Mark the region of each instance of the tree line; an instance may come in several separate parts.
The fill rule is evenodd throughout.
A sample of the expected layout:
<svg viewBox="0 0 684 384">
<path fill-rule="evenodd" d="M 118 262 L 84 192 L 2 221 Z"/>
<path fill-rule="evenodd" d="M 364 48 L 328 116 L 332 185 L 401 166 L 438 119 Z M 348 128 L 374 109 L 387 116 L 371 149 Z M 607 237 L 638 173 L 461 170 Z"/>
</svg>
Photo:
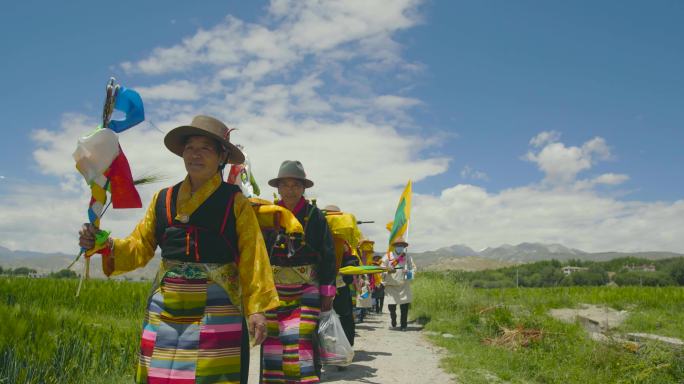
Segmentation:
<svg viewBox="0 0 684 384">
<path fill-rule="evenodd" d="M 651 260 L 632 257 L 626 257 L 603 262 L 580 260 L 570 260 L 562 262 L 557 260 L 542 261 L 492 270 L 474 271 L 450 271 L 446 272 L 451 279 L 468 282 L 471 286 L 481 288 L 532 287 L 577 286 L 598 286 L 610 284 L 621 286 L 684 286 L 684 257 L 659 260 Z M 563 272 L 563 267 L 574 267 L 567 274 Z"/>
<path fill-rule="evenodd" d="M 30 268 L 26 267 L 8 268 L 4 268 L 0 265 L 0 275 L 15 276 L 28 276 L 33 274 L 37 274 L 37 270 Z M 56 278 L 77 278 L 78 274 L 71 270 L 63 269 L 59 271 L 50 273 L 45 277 Z"/>
</svg>

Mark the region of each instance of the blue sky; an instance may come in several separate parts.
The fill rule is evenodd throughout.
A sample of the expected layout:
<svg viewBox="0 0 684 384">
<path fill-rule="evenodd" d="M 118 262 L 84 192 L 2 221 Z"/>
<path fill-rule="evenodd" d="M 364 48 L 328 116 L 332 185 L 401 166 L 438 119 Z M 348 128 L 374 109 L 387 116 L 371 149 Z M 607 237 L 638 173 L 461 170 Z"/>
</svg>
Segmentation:
<svg viewBox="0 0 684 384">
<path fill-rule="evenodd" d="M 51 214 L 77 228 L 86 193 L 69 157 L 77 136 L 88 131 L 100 114 L 104 83 L 113 74 L 125 85 L 141 90 L 148 111 L 148 121 L 120 138 L 135 172 L 164 169 L 178 179 L 183 169 L 161 147 L 162 132 L 187 121 L 195 113 L 212 113 L 240 127 L 235 140 L 246 145 L 262 186 L 284 158 L 300 158 L 318 185 L 308 194 L 379 223 L 365 228 L 368 235 L 384 243 L 383 223 L 389 220 L 405 180 L 415 179 L 415 204 L 411 238 L 416 249 L 431 249 L 461 242 L 477 248 L 526 241 L 555 242 L 588 250 L 635 250 L 658 249 L 684 252 L 681 230 L 684 182 L 681 174 L 684 110 L 683 4 L 679 2 L 590 1 L 366 1 L 326 2 L 275 0 L 271 2 L 203 1 L 201 7 L 187 2 L 46 3 L 29 1 L 7 5 L 0 16 L 2 84 L 7 87 L 0 104 L 7 137 L 0 146 L 0 206 L 10 219 L 1 225 L 0 245 L 14 249 L 67 250 L 72 232 L 46 220 L 40 245 L 31 241 L 29 218 L 46 216 L 44 208 L 26 216 L 27 202 L 40 199 L 31 192 L 41 190 L 51 197 L 44 203 L 65 208 Z M 125 235 L 142 212 L 113 213 L 109 221 L 119 237 Z"/>
</svg>

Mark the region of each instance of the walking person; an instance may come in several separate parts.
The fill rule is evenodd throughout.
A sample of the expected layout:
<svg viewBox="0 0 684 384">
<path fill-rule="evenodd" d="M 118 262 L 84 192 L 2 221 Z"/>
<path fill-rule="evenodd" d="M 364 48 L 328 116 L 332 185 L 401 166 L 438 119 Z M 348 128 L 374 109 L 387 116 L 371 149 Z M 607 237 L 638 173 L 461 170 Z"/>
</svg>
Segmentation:
<svg viewBox="0 0 684 384">
<path fill-rule="evenodd" d="M 352 244 L 359 240 L 355 239 L 345 239 L 342 237 L 336 237 L 334 228 L 333 227 L 337 219 L 344 219 L 349 218 L 345 222 L 352 225 L 355 231 L 351 231 L 357 236 L 356 218 L 349 214 L 343 213 L 337 205 L 327 205 L 324 209 L 329 226 L 333 234 L 333 240 L 335 245 L 337 269 L 352 266 L 359 266 L 358 259 L 352 252 Z M 338 316 L 345 334 L 351 346 L 354 346 L 355 334 L 355 326 L 353 312 L 353 306 L 350 286 L 354 281 L 354 275 L 344 275 L 338 274 L 336 278 L 336 294 L 333 303 L 333 308 Z M 347 367 L 339 367 L 341 371 Z"/>
<path fill-rule="evenodd" d="M 155 194 L 144 217 L 128 237 L 120 239 L 108 239 L 102 259 L 104 273 L 108 276 L 117 275 L 145 266 L 155 254 L 155 248 L 160 247 L 162 260 L 146 308 L 135 381 L 139 383 L 247 383 L 249 352 L 248 332 L 259 345 L 266 337 L 266 321 L 265 312 L 278 306 L 278 297 L 270 270 L 268 256 L 254 211 L 238 187 L 222 182 L 222 170 L 226 164 L 240 164 L 244 159 L 242 152 L 230 142 L 230 130 L 220 121 L 212 117 L 199 115 L 190 124 L 172 129 L 165 137 L 164 142 L 169 151 L 183 158 L 187 174 L 184 180 Z M 86 249 L 93 248 L 97 228 L 85 223 L 80 231 L 79 244 Z"/>
<path fill-rule="evenodd" d="M 385 287 L 385 296 L 390 314 L 392 328 L 396 328 L 397 324 L 397 319 L 396 308 L 398 304 L 400 308 L 400 331 L 406 331 L 407 325 L 409 307 L 412 300 L 411 282 L 414 276 L 416 268 L 411 256 L 407 254 L 406 249 L 408 244 L 404 239 L 400 237 L 391 244 L 393 249 L 384 256 L 381 262 L 382 267 L 387 268 L 387 272 L 383 273 L 383 283 Z"/>
<path fill-rule="evenodd" d="M 384 304 L 385 290 L 384 285 L 382 281 L 382 275 L 380 272 L 375 274 L 371 275 L 371 285 L 373 298 L 375 299 L 375 303 L 374 310 L 376 314 L 381 314 L 383 309 Z M 373 255 L 373 265 L 381 266 L 382 256 L 378 255 Z"/>
<path fill-rule="evenodd" d="M 314 338 L 320 311 L 330 311 L 336 291 L 336 260 L 333 239 L 324 215 L 316 206 L 304 198 L 304 190 L 315 185 L 307 176 L 300 161 L 284 161 L 281 165 L 277 177 L 269 181 L 269 185 L 278 189 L 280 199 L 277 203 L 292 212 L 305 230 L 302 238 L 288 239 L 286 243 L 279 242 L 279 237 L 265 232 L 266 245 L 269 250 L 275 284 L 280 300 L 279 307 L 266 312 L 268 335 L 262 347 L 261 379 L 263 383 L 318 383 L 320 379 L 320 372 L 316 359 L 317 348 Z"/>
<path fill-rule="evenodd" d="M 357 278 L 357 291 L 358 293 L 357 298 L 356 305 L 358 309 L 358 323 L 362 323 L 368 313 L 370 313 L 372 306 L 372 300 L 369 281 L 367 275 L 358 275 Z"/>
</svg>

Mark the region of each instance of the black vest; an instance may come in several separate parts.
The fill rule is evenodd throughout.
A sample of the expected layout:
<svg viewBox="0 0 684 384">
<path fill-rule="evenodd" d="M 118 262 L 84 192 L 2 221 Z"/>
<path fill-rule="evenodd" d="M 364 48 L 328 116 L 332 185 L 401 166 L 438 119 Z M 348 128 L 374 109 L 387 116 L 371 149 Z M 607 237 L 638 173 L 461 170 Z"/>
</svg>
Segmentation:
<svg viewBox="0 0 684 384">
<path fill-rule="evenodd" d="M 236 194 L 240 192 L 240 187 L 222 182 L 215 192 L 190 216 L 186 224 L 176 219 L 176 204 L 180 183 L 170 188 L 162 190 L 158 195 L 155 207 L 156 217 L 155 235 L 163 258 L 190 262 L 209 263 L 221 263 L 238 262 L 236 220 L 233 207 Z"/>
<path fill-rule="evenodd" d="M 271 264 L 278 266 L 296 266 L 310 264 L 318 264 L 320 257 L 320 253 L 310 246 L 306 240 L 311 237 L 310 230 L 308 225 L 312 215 L 316 213 L 316 208 L 308 203 L 296 217 L 300 222 L 304 230 L 304 238 L 300 235 L 295 235 L 288 247 L 287 237 L 282 230 L 264 230 L 263 233 Z"/>
</svg>

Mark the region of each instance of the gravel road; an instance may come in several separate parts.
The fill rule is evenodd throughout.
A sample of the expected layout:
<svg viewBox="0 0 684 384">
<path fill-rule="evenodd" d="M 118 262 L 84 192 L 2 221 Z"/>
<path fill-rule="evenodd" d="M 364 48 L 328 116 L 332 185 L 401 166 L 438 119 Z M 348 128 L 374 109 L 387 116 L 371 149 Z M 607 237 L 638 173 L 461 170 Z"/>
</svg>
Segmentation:
<svg viewBox="0 0 684 384">
<path fill-rule="evenodd" d="M 343 384 L 350 383 L 389 384 L 456 383 L 455 379 L 443 371 L 439 366 L 439 362 L 444 352 L 428 342 L 421 332 L 422 327 L 409 323 L 407 331 L 402 332 L 397 329 L 389 329 L 389 314 L 385 313 L 368 316 L 363 323 L 357 325 L 357 334 L 355 344 L 355 356 L 352 364 L 344 370 L 339 371 L 337 367 L 324 367 L 321 382 Z M 250 373 L 250 383 L 258 384 L 259 354 L 259 348 L 251 350 Z"/>
</svg>

